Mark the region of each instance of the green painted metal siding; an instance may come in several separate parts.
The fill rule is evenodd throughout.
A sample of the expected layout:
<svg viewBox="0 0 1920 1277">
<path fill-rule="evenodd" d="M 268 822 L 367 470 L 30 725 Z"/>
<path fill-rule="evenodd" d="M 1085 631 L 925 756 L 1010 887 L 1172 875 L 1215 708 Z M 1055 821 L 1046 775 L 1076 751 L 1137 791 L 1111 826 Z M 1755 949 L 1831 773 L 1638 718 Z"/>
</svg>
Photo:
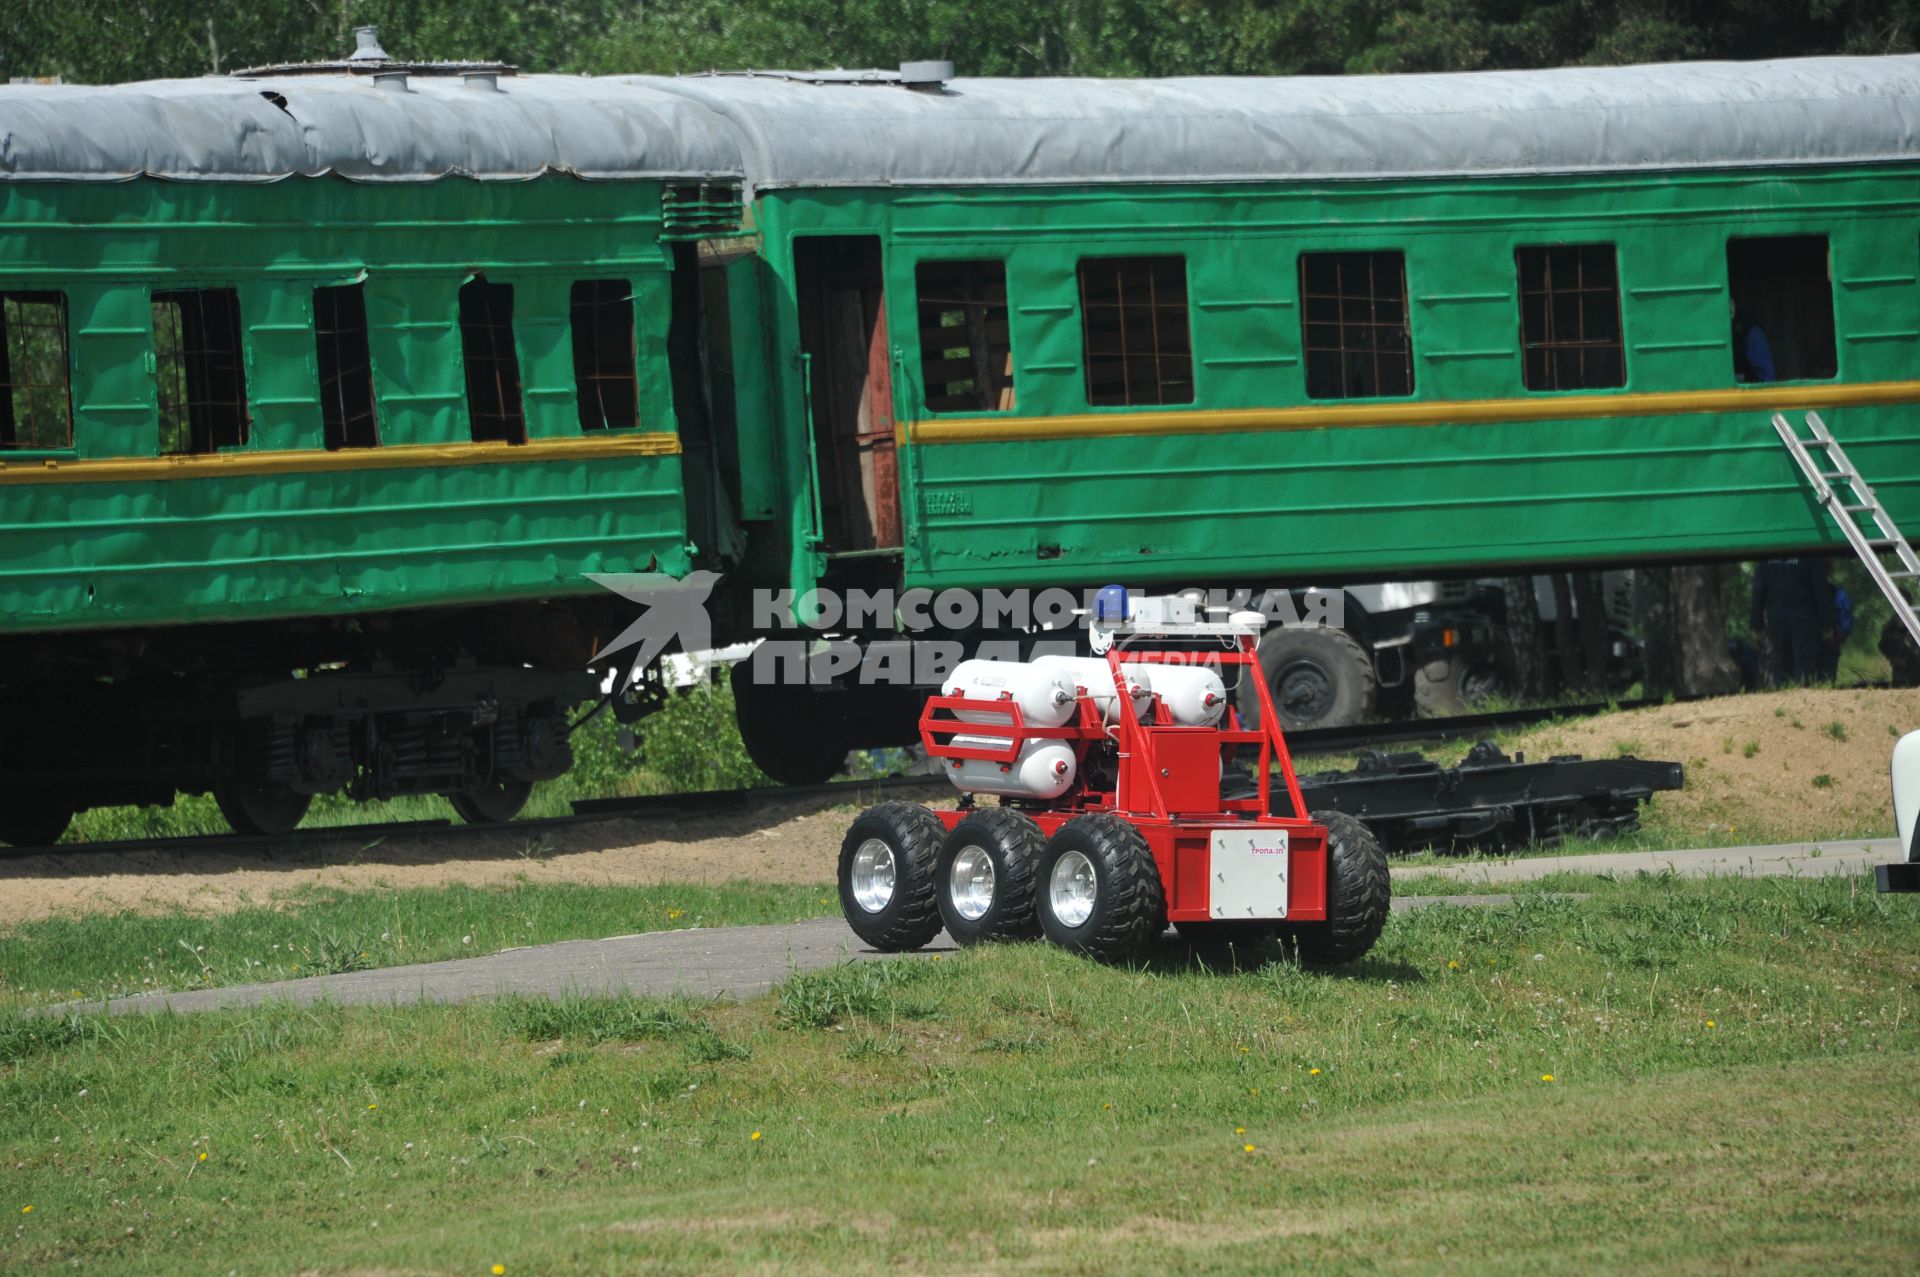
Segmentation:
<svg viewBox="0 0 1920 1277">
<path fill-rule="evenodd" d="M 1843 170 L 1218 188 L 1042 189 L 939 192 L 792 191 L 762 196 L 767 258 L 787 283 L 779 303 L 782 349 L 796 350 L 789 239 L 809 232 L 883 236 L 899 418 L 925 422 L 913 274 L 920 261 L 992 256 L 1006 260 L 1018 411 L 1014 417 L 1126 417 L 1165 410 L 1087 406 L 1075 264 L 1082 256 L 1185 254 L 1197 389 L 1193 410 L 1314 408 L 1401 401 L 1309 401 L 1304 390 L 1297 266 L 1301 252 L 1393 250 L 1406 253 L 1417 403 L 1439 405 L 1517 399 L 1540 401 L 1541 419 L 1506 424 L 1381 426 L 912 444 L 903 462 L 907 585 L 1007 586 L 1045 581 L 1250 579 L 1487 569 L 1512 564 L 1760 554 L 1844 543 L 1816 509 L 1769 425 L 1770 389 L 1751 386 L 1752 410 L 1556 420 L 1551 404 L 1572 397 L 1727 390 L 1733 386 L 1726 253 L 1729 236 L 1820 234 L 1829 236 L 1840 385 L 1920 380 L 1920 185 L 1913 170 Z M 1620 391 L 1530 392 L 1522 381 L 1515 248 L 1525 245 L 1591 242 L 1617 245 L 1627 378 Z M 1920 406 L 1836 408 L 1826 418 L 1899 519 L 1920 526 Z M 796 360 L 777 365 L 787 431 L 801 440 Z M 805 467 L 788 454 L 797 542 L 807 532 Z M 796 544 L 793 580 L 804 585 L 825 563 Z"/>
<path fill-rule="evenodd" d="M 381 446 L 470 445 L 457 306 L 458 288 L 476 271 L 514 287 L 515 336 L 529 440 L 580 440 L 569 324 L 569 291 L 575 279 L 625 279 L 634 286 L 642 425 L 636 434 L 675 430 L 666 370 L 667 258 L 659 251 L 660 191 L 656 183 L 593 183 L 556 176 L 523 183 L 438 182 L 376 185 L 326 178 L 253 185 L 128 183 L 0 186 L 0 289 L 62 289 L 68 297 L 75 434 L 71 452 L 0 455 L 9 468 L 159 455 L 150 292 L 157 288 L 229 286 L 237 289 L 244 331 L 250 441 L 239 453 L 313 454 L 323 449 L 311 291 L 364 280 Z M 467 603 L 595 591 L 584 572 L 690 567 L 678 455 L 534 456 L 482 463 L 358 469 L 366 454 L 341 452 L 338 471 L 226 475 L 210 463 L 205 477 L 135 477 L 112 481 L 0 482 L 0 621 L 6 628 L 144 625 Z"/>
</svg>

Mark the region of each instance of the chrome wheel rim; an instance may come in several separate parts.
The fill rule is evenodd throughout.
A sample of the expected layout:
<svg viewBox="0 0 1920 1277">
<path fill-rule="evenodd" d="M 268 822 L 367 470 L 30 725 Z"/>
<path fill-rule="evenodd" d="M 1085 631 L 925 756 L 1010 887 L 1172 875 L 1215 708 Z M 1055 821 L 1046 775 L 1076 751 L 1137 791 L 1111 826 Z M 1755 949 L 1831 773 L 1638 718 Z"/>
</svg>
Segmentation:
<svg viewBox="0 0 1920 1277">
<path fill-rule="evenodd" d="M 892 899 L 895 891 L 896 877 L 895 857 L 891 848 L 884 840 L 875 838 L 864 841 L 856 850 L 849 875 L 851 891 L 856 903 L 864 912 L 877 913 L 885 909 Z"/>
<path fill-rule="evenodd" d="M 1062 853 L 1054 864 L 1049 877 L 1049 904 L 1056 918 L 1067 927 L 1080 927 L 1091 917 L 1097 886 L 1097 877 L 1094 865 L 1086 855 L 1076 850 L 1069 850 Z"/>
<path fill-rule="evenodd" d="M 955 912 L 968 921 L 978 920 L 992 907 L 995 888 L 995 871 L 991 857 L 984 847 L 971 845 L 961 849 L 954 858 L 949 874 L 949 897 Z"/>
</svg>

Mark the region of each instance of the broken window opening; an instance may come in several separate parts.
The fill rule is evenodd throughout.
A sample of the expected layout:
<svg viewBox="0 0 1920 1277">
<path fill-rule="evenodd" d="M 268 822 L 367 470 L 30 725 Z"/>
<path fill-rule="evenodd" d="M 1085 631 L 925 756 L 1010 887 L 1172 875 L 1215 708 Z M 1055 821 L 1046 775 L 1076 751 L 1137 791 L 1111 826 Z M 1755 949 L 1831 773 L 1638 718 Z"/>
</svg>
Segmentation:
<svg viewBox="0 0 1920 1277">
<path fill-rule="evenodd" d="M 493 283 L 478 275 L 461 287 L 459 295 L 459 315 L 472 439 L 476 442 L 504 441 L 513 444 L 524 444 L 526 433 L 520 377 L 512 327 L 513 286 Z"/>
<path fill-rule="evenodd" d="M 1727 246 L 1728 281 L 1732 311 L 1732 361 L 1736 381 L 1749 382 L 1833 379 L 1838 374 L 1828 238 L 1824 234 L 1730 239 Z"/>
<path fill-rule="evenodd" d="M 1398 251 L 1302 253 L 1299 262 L 1307 395 L 1314 399 L 1401 397 L 1412 395 L 1414 386 L 1404 254 Z"/>
<path fill-rule="evenodd" d="M 225 448 L 244 447 L 248 440 L 248 418 L 241 325 L 237 292 L 231 287 L 157 292 L 152 295 L 160 446 L 162 455 L 206 455 Z"/>
<path fill-rule="evenodd" d="M 363 284 L 314 289 L 314 309 L 320 393 L 325 446 L 327 450 L 377 447 L 379 443 Z"/>
<path fill-rule="evenodd" d="M 631 285 L 623 280 L 576 281 L 571 288 L 571 327 L 580 425 L 585 430 L 631 428 L 639 426 L 634 307 Z"/>
<path fill-rule="evenodd" d="M 1088 403 L 1096 406 L 1189 403 L 1195 399 L 1184 258 L 1180 256 L 1083 259 L 1078 270 L 1083 316 Z"/>
<path fill-rule="evenodd" d="M 1527 246 L 1516 249 L 1524 384 L 1528 390 L 1562 390 L 1612 388 L 1624 385 L 1624 354 L 1616 250 L 1612 244 Z"/>
<path fill-rule="evenodd" d="M 1005 263 L 997 260 L 923 262 L 916 269 L 916 279 L 922 366 L 926 405 L 930 412 L 1011 411 L 1015 404 Z"/>
<path fill-rule="evenodd" d="M 70 369 L 68 360 L 66 298 L 61 292 L 0 292 L 0 449 L 65 449 L 73 446 Z"/>
</svg>

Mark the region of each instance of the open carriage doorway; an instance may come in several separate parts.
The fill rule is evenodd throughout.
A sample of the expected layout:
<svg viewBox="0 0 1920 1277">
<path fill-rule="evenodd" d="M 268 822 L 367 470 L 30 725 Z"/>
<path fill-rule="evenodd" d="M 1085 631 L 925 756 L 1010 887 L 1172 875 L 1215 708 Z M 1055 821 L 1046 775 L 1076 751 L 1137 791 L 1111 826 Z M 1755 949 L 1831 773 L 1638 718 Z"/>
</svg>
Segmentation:
<svg viewBox="0 0 1920 1277">
<path fill-rule="evenodd" d="M 895 549 L 902 543 L 890 356 L 879 237 L 803 237 L 795 242 L 796 281 L 802 349 L 810 366 L 810 396 L 825 547 L 830 555 Z"/>
</svg>

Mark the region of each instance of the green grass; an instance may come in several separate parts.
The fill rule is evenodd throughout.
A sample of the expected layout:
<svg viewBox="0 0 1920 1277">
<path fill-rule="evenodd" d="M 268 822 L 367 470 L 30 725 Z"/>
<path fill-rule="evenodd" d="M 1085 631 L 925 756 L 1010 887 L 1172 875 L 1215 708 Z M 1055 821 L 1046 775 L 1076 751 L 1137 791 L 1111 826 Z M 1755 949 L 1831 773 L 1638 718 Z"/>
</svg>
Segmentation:
<svg viewBox="0 0 1920 1277">
<path fill-rule="evenodd" d="M 0 935 L 0 1005 L 103 997 L 159 989 L 182 989 L 280 979 L 462 957 L 554 941 L 681 928 L 788 922 L 838 911 L 832 888 L 736 883 L 717 886 L 600 886 L 521 883 L 507 888 L 453 887 L 398 891 L 299 890 L 272 905 L 207 916 L 181 911 L 63 917 L 22 924 Z"/>
<path fill-rule="evenodd" d="M 1230 975 L 1195 969 L 1172 948 L 1139 968 L 1102 968 L 1037 944 L 823 971 L 746 1005 L 620 1000 L 381 1009 L 272 1007 L 211 1015 L 62 1021 L 0 1013 L 0 1195 L 8 1271 L 84 1267 L 128 1273 L 256 1271 L 597 1272 L 1270 1273 L 1288 1265 L 1312 1272 L 1911 1271 L 1920 1255 L 1914 1088 L 1920 909 L 1851 881 L 1633 880 L 1575 902 L 1529 889 L 1498 910 L 1433 909 L 1396 918 L 1368 961 L 1330 977 L 1281 966 Z"/>
</svg>

